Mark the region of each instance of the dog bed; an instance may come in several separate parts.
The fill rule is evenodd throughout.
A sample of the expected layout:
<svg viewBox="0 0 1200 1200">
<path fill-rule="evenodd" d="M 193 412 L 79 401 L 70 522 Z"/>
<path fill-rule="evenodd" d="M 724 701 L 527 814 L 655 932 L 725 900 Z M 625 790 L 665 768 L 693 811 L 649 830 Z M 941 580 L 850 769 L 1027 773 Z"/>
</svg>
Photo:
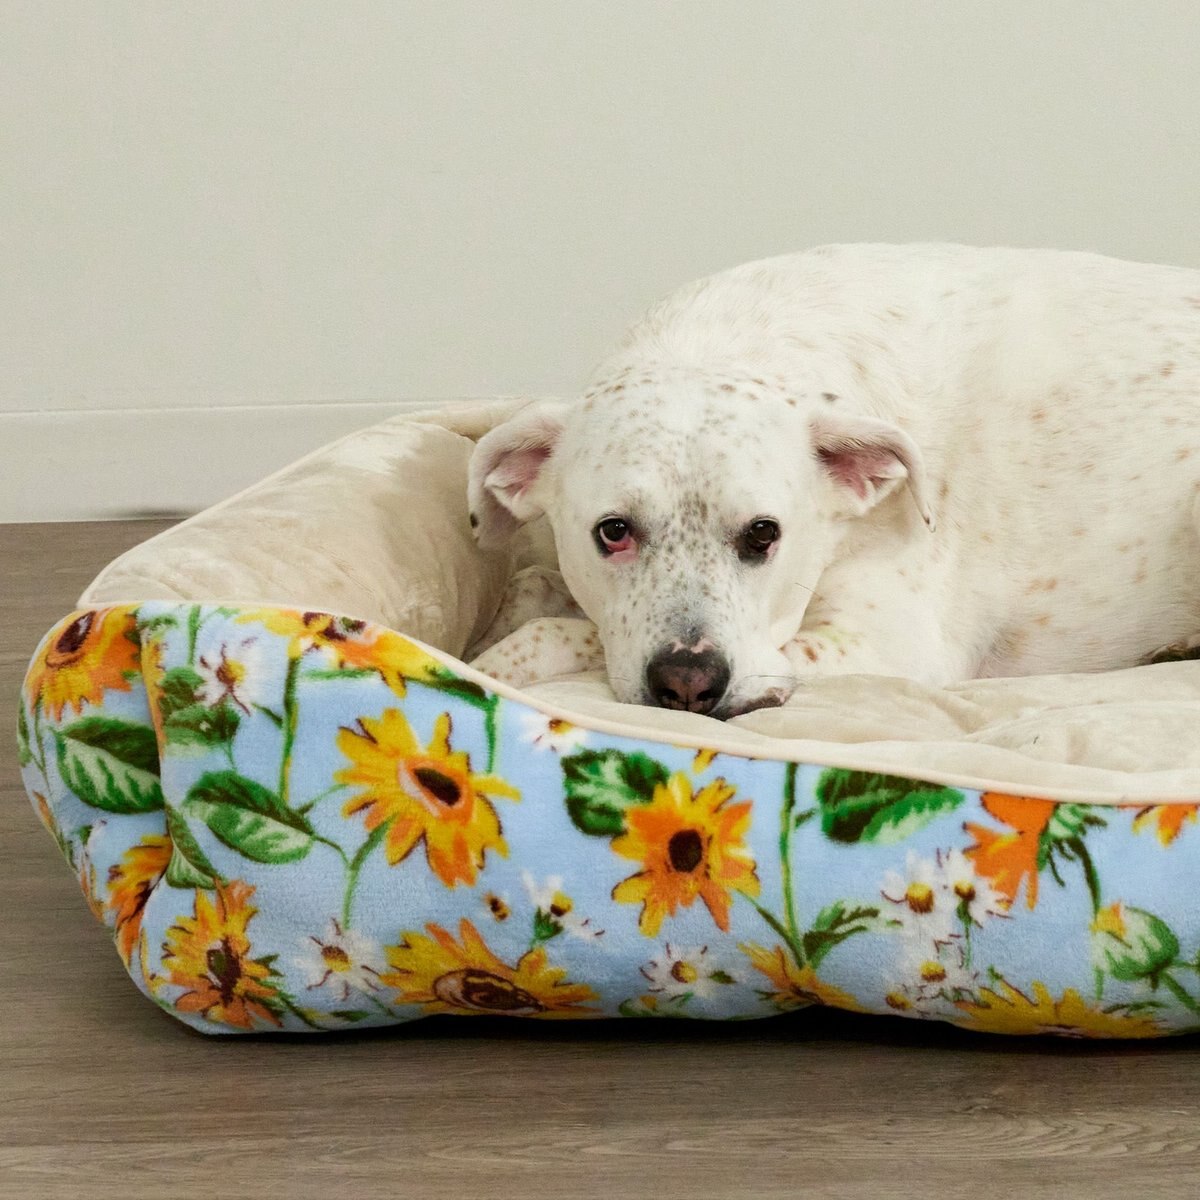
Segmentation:
<svg viewBox="0 0 1200 1200">
<path fill-rule="evenodd" d="M 463 661 L 511 631 L 501 609 L 516 580 L 555 581 L 552 543 L 533 525 L 503 554 L 476 551 L 465 511 L 465 473 L 473 440 L 522 404 L 506 401 L 397 418 L 346 438 L 125 554 L 106 569 L 36 651 L 23 688 L 18 744 L 27 789 L 139 989 L 167 1012 L 203 1032 L 344 1030 L 442 1013 L 550 1018 L 757 1018 L 816 1004 L 952 1022 L 973 1031 L 1123 1038 L 1158 1036 L 1200 1028 L 1200 917 L 1195 898 L 1200 846 L 1200 669 L 1183 662 L 1093 676 L 978 681 L 945 690 L 866 676 L 812 681 L 786 706 L 730 721 L 616 704 L 595 669 L 562 677 L 535 631 L 519 688 Z"/>
</svg>

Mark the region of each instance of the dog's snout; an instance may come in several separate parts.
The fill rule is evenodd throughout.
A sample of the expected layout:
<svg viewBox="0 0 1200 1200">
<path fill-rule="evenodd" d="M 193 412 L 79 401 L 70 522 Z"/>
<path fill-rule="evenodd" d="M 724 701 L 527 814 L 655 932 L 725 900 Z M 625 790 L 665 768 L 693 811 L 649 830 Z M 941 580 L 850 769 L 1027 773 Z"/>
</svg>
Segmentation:
<svg viewBox="0 0 1200 1200">
<path fill-rule="evenodd" d="M 661 707 L 705 714 L 712 712 L 721 701 L 729 685 L 731 674 L 729 664 L 721 653 L 709 645 L 699 651 L 686 648 L 669 648 L 656 654 L 647 666 L 646 675 L 647 691 L 652 702 Z"/>
</svg>

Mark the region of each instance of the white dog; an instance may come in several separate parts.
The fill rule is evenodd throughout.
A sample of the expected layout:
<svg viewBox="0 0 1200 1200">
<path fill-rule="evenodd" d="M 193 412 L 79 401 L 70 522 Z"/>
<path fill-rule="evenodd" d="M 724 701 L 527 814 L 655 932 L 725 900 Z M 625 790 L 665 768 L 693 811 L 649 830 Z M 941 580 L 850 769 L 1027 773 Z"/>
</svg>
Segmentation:
<svg viewBox="0 0 1200 1200">
<path fill-rule="evenodd" d="M 612 687 L 620 700 L 728 716 L 783 702 L 804 675 L 875 672 L 943 685 L 973 677 L 1096 670 L 1137 664 L 1152 646 L 1200 632 L 1200 272 L 1048 251 L 869 245 L 831 247 L 749 264 L 688 286 L 656 306 L 632 328 L 576 404 L 534 404 L 480 440 L 471 464 L 468 501 L 481 545 L 496 544 L 538 513 L 549 516 L 566 585 L 599 631 Z"/>
</svg>

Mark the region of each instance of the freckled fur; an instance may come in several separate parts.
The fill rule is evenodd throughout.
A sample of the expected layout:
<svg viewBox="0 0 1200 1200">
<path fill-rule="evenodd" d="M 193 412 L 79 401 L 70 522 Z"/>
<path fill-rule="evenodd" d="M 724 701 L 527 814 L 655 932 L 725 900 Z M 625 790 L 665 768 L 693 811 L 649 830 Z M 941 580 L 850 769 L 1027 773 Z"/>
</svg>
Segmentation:
<svg viewBox="0 0 1200 1200">
<path fill-rule="evenodd" d="M 1200 272 L 1067 253 L 938 246 L 842 246 L 752 263 L 679 289 L 632 327 L 586 391 L 587 404 L 559 408 L 554 451 L 524 497 L 530 510 L 549 513 L 569 588 L 600 631 L 617 696 L 637 700 L 641 667 L 652 648 L 690 624 L 701 627 L 730 654 L 743 696 L 816 672 L 876 672 L 944 683 L 975 677 L 1133 666 L 1157 642 L 1180 640 L 1200 629 L 1200 548 L 1193 502 L 1198 476 L 1191 450 L 1200 443 Z M 816 413 L 844 413 L 891 423 L 916 443 L 936 511 L 937 531 L 926 530 L 905 487 L 896 485 L 858 516 L 838 509 L 814 458 L 811 430 Z M 589 530 L 602 511 L 643 513 L 648 541 L 635 570 L 620 574 L 596 557 Z M 747 573 L 728 551 L 729 530 L 757 514 L 778 517 L 786 533 L 772 562 Z M 1135 570 L 1112 570 L 1137 537 L 1142 539 Z M 472 495 L 486 490 L 473 463 Z"/>
</svg>

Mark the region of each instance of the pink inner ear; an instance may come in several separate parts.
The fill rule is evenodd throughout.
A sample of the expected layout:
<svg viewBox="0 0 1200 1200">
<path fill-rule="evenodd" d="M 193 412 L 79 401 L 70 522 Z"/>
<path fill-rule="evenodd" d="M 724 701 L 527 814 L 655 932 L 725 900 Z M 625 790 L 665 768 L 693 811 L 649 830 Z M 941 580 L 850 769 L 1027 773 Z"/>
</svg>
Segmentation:
<svg viewBox="0 0 1200 1200">
<path fill-rule="evenodd" d="M 551 448 L 539 445 L 508 453 L 489 477 L 489 483 L 514 498 L 519 497 L 534 483 L 551 452 Z"/>
<path fill-rule="evenodd" d="M 877 485 L 884 480 L 895 478 L 903 473 L 903 467 L 893 452 L 873 446 L 863 445 L 836 449 L 823 449 L 819 451 L 824 467 L 835 482 L 850 489 L 861 499 L 869 499 L 869 485 Z"/>
</svg>

